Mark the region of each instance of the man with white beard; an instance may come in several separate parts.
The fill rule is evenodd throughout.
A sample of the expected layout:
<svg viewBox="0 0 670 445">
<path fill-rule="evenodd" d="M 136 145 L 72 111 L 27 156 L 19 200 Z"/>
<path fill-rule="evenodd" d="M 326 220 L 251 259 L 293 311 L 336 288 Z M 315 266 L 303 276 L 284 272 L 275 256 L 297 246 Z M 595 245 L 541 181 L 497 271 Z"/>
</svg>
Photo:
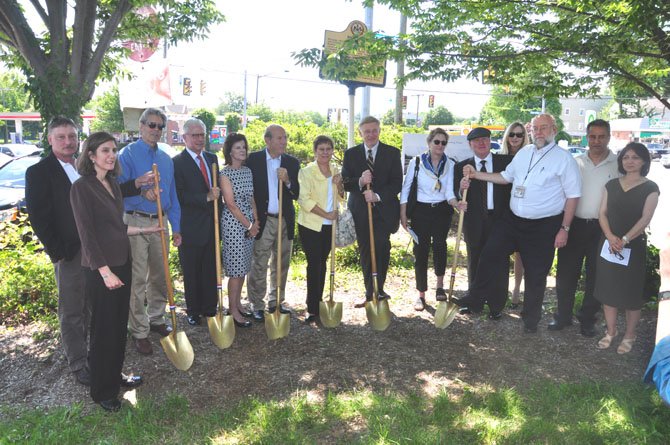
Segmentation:
<svg viewBox="0 0 670 445">
<path fill-rule="evenodd" d="M 462 313 L 477 312 L 482 310 L 485 301 L 492 310 L 505 306 L 503 302 L 490 300 L 496 293 L 488 291 L 495 288 L 495 281 L 506 258 L 515 251 L 520 252 L 525 269 L 524 309 L 522 315 L 525 333 L 535 333 L 542 314 L 542 306 L 546 284 L 546 278 L 553 262 L 555 249 L 564 247 L 567 243 L 570 227 L 581 192 L 581 179 L 578 166 L 569 152 L 559 147 L 554 140 L 558 131 L 554 117 L 548 114 L 540 114 L 531 121 L 531 131 L 533 143 L 521 149 L 504 171 L 497 173 L 480 172 L 467 164 L 463 169 L 463 176 L 473 179 L 493 182 L 499 184 L 512 184 L 512 192 L 510 200 L 510 213 L 495 226 L 481 255 L 477 277 L 470 289 L 469 296 L 458 302 L 463 308 Z"/>
</svg>

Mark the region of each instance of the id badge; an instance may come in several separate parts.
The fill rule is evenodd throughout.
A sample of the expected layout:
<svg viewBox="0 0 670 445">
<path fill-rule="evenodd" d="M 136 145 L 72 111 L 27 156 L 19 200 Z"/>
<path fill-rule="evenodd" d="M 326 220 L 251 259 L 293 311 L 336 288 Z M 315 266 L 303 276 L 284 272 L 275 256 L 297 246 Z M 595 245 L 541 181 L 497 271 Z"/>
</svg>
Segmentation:
<svg viewBox="0 0 670 445">
<path fill-rule="evenodd" d="M 525 186 L 516 186 L 513 191 L 513 196 L 516 198 L 524 198 L 525 192 Z"/>
</svg>

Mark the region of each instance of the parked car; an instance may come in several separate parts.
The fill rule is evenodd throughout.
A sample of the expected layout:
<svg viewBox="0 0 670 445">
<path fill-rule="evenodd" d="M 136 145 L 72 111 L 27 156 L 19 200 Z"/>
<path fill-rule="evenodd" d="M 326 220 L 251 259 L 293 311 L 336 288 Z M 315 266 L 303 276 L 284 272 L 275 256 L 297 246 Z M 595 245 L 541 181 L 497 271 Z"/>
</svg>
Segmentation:
<svg viewBox="0 0 670 445">
<path fill-rule="evenodd" d="M 0 153 L 0 167 L 4 165 L 8 162 L 13 159 L 12 157 L 3 153 Z"/>
<path fill-rule="evenodd" d="M 0 153 L 7 155 L 11 157 L 16 157 L 32 155 L 40 154 L 43 150 L 33 144 L 15 144 L 0 144 Z"/>
<path fill-rule="evenodd" d="M 578 146 L 568 146 L 566 150 L 570 152 L 574 158 L 575 157 L 576 157 L 583 154 L 587 151 L 584 147 Z"/>
<path fill-rule="evenodd" d="M 651 157 L 651 159 L 660 159 L 662 155 L 667 154 L 668 154 L 668 150 L 663 144 L 659 143 L 647 143 L 646 145 Z"/>
<path fill-rule="evenodd" d="M 17 209 L 21 210 L 25 210 L 25 174 L 27 169 L 38 162 L 42 157 L 34 155 L 14 158 L 0 168 L 0 220 L 4 220 L 10 217 Z"/>
<path fill-rule="evenodd" d="M 666 168 L 670 169 L 670 154 L 663 154 L 660 159 L 661 164 Z"/>
</svg>

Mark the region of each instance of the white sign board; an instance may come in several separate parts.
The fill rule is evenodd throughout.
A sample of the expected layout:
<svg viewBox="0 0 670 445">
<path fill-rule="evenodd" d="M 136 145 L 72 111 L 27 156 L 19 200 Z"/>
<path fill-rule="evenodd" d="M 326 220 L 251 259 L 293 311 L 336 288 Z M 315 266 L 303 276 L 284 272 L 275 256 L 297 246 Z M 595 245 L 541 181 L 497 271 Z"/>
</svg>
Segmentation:
<svg viewBox="0 0 670 445">
<path fill-rule="evenodd" d="M 424 134 L 403 133 L 402 152 L 404 163 L 404 170 L 406 170 L 406 166 L 410 159 L 425 152 L 428 148 L 426 139 L 428 135 Z M 446 150 L 447 156 L 457 161 L 466 160 L 474 155 L 467 141 L 466 136 L 462 135 L 450 135 Z"/>
</svg>

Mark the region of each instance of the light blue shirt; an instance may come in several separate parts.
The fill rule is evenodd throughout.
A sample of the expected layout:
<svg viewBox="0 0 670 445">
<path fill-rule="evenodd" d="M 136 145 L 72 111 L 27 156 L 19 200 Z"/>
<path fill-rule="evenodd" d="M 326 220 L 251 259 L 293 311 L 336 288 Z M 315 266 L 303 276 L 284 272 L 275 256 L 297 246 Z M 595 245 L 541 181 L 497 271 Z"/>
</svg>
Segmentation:
<svg viewBox="0 0 670 445">
<path fill-rule="evenodd" d="M 160 178 L 159 183 L 162 209 L 166 213 L 173 232 L 180 233 L 180 221 L 181 211 L 176 192 L 174 177 L 174 165 L 171 158 L 164 152 L 157 148 L 152 148 L 141 139 L 128 145 L 121 150 L 118 159 L 121 166 L 122 172 L 118 179 L 119 183 L 123 183 L 129 180 L 134 179 L 151 170 L 154 163 L 157 165 Z M 124 207 L 126 211 L 138 211 L 150 214 L 157 214 L 157 202 L 146 200 L 142 195 L 124 198 Z"/>
<path fill-rule="evenodd" d="M 655 385 L 659 394 L 665 403 L 670 406 L 670 336 L 666 336 L 657 343 L 655 347 L 643 379 L 647 383 Z"/>
</svg>

